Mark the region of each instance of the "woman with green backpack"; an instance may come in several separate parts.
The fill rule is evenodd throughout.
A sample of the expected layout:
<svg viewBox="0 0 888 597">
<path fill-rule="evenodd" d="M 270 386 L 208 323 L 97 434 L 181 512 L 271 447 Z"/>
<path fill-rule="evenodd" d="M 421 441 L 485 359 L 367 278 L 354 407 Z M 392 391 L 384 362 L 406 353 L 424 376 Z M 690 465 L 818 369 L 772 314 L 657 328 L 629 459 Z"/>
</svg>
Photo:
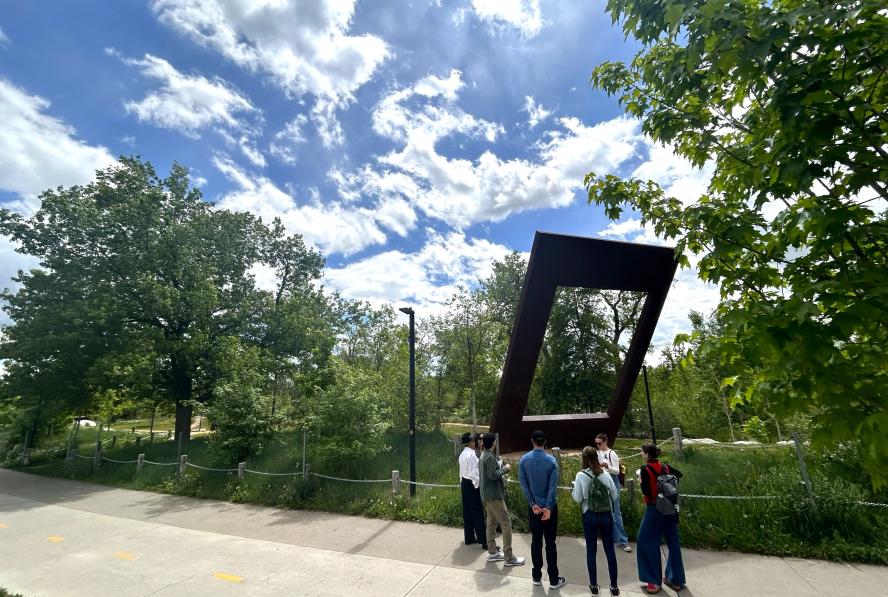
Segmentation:
<svg viewBox="0 0 888 597">
<path fill-rule="evenodd" d="M 592 446 L 586 446 L 582 452 L 583 469 L 579 471 L 573 484 L 572 499 L 581 506 L 583 526 L 586 543 L 587 566 L 590 582 L 590 589 L 593 595 L 599 594 L 599 587 L 597 583 L 597 567 L 596 562 L 598 538 L 600 535 L 607 561 L 610 580 L 610 594 L 614 596 L 621 594 L 617 585 L 617 565 L 613 539 L 613 529 L 614 521 L 612 511 L 612 503 L 618 496 L 617 489 L 607 471 L 603 470 L 599 461 L 597 451 Z"/>
</svg>

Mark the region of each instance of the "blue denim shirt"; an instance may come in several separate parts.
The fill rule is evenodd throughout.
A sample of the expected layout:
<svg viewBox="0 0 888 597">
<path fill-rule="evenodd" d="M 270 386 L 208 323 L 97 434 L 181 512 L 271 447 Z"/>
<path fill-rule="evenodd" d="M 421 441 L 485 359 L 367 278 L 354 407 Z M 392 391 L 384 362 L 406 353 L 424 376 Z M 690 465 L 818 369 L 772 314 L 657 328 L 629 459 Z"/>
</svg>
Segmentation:
<svg viewBox="0 0 888 597">
<path fill-rule="evenodd" d="M 519 482 L 526 499 L 531 506 L 535 504 L 543 508 L 552 509 L 556 504 L 556 495 L 558 475 L 558 467 L 555 458 L 551 455 L 546 453 L 543 448 L 536 448 L 523 456 L 519 463 Z"/>
</svg>

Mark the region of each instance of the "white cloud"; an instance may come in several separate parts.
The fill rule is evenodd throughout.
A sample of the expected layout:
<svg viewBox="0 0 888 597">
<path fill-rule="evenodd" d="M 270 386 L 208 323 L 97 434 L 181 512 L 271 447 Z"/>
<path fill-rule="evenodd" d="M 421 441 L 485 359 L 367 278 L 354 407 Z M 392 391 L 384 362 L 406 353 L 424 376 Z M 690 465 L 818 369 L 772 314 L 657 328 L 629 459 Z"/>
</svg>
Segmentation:
<svg viewBox="0 0 888 597">
<path fill-rule="evenodd" d="M 497 29 L 508 27 L 516 29 L 525 38 L 531 38 L 538 34 L 544 25 L 539 0 L 472 0 L 472 6 L 476 15 L 483 21 Z"/>
<path fill-rule="evenodd" d="M 249 137 L 245 135 L 242 135 L 238 142 L 239 147 L 244 156 L 255 166 L 262 168 L 264 168 L 267 164 L 265 157 L 252 143 Z"/>
<path fill-rule="evenodd" d="M 0 138 L 0 189 L 19 194 L 36 196 L 45 189 L 63 185 L 83 184 L 92 180 L 96 170 L 104 168 L 114 163 L 115 159 L 105 147 L 90 145 L 78 139 L 74 129 L 62 121 L 46 113 L 50 106 L 49 102 L 38 96 L 31 95 L 4 79 L 0 79 L 0 120 L 2 127 Z"/>
<path fill-rule="evenodd" d="M 385 41 L 371 35 L 349 35 L 355 0 L 340 0 L 333 2 L 319 0 L 153 0 L 152 8 L 160 21 L 199 43 L 213 49 L 248 71 L 266 74 L 290 96 L 312 95 L 318 100 L 311 113 L 324 143 L 332 145 L 342 143 L 342 133 L 334 113 L 352 101 L 354 91 L 367 82 L 389 54 Z"/>
<path fill-rule="evenodd" d="M 394 250 L 382 252 L 339 268 L 327 268 L 324 281 L 347 297 L 367 300 L 375 304 L 408 302 L 416 307 L 421 316 L 441 313 L 446 303 L 459 288 L 474 284 L 491 273 L 493 261 L 504 258 L 510 251 L 507 247 L 482 239 L 467 239 L 462 232 L 439 233 L 428 228 L 425 244 L 418 252 L 410 253 Z"/>
<path fill-rule="evenodd" d="M 649 139 L 645 139 L 645 144 L 647 148 L 647 159 L 634 170 L 632 176 L 645 180 L 652 180 L 660 184 L 666 194 L 682 201 L 686 206 L 695 202 L 706 193 L 714 170 L 714 164 L 710 161 L 701 168 L 696 168 L 689 162 L 676 154 L 671 147 L 652 143 Z"/>
<path fill-rule="evenodd" d="M 385 227 L 403 237 L 407 236 L 408 232 L 415 228 L 417 217 L 415 212 L 405 200 L 398 198 L 389 198 L 381 201 L 377 207 L 375 216 L 377 221 Z"/>
<path fill-rule="evenodd" d="M 297 163 L 296 146 L 306 142 L 303 129 L 308 120 L 305 115 L 300 114 L 286 124 L 283 129 L 276 133 L 272 142 L 269 147 L 269 153 L 283 163 L 291 165 Z"/>
<path fill-rule="evenodd" d="M 415 226 L 415 215 L 407 204 L 396 199 L 379 201 L 373 208 L 351 206 L 336 202 L 323 203 L 315 190 L 307 202 L 299 202 L 267 178 L 246 172 L 225 156 L 213 157 L 213 164 L 239 189 L 227 193 L 216 202 L 219 208 L 252 212 L 267 221 L 279 217 L 289 232 L 300 234 L 310 243 L 326 253 L 338 253 L 348 256 L 369 246 L 385 243 L 388 237 L 382 228 L 387 228 L 403 236 Z"/>
<path fill-rule="evenodd" d="M 7 35 L 3 32 L 2 28 L 0 28 L 0 47 L 6 46 L 7 45 L 11 45 L 11 42 Z"/>
<path fill-rule="evenodd" d="M 192 138 L 197 138 L 201 129 L 213 126 L 240 129 L 243 125 L 238 118 L 238 114 L 258 112 L 249 100 L 221 78 L 215 77 L 211 80 L 199 75 L 190 76 L 181 73 L 164 59 L 147 54 L 143 59 L 122 59 L 126 64 L 139 68 L 144 76 L 159 81 L 161 85 L 160 89 L 150 92 L 143 100 L 126 102 L 125 107 L 127 111 L 135 114 L 139 120 L 160 127 L 178 131 Z"/>
<path fill-rule="evenodd" d="M 551 116 L 552 112 L 547 110 L 540 104 L 536 103 L 532 96 L 525 96 L 525 104 L 522 110 L 528 114 L 528 125 L 531 129 L 541 122 L 547 119 Z"/>
<path fill-rule="evenodd" d="M 467 114 L 455 104 L 463 84 L 460 71 L 453 70 L 445 77 L 427 76 L 411 87 L 391 92 L 378 103 L 373 115 L 373 127 L 376 132 L 399 144 L 395 150 L 378 157 L 376 163 L 335 180 L 342 196 L 359 192 L 378 197 L 400 196 L 418 207 L 427 215 L 459 228 L 483 221 L 497 221 L 522 211 L 570 205 L 581 186 L 586 171 L 610 172 L 634 156 L 643 139 L 637 121 L 620 118 L 588 127 L 575 118 L 562 118 L 534 148 L 538 154 L 533 158 L 503 160 L 488 150 L 474 159 L 453 159 L 439 153 L 436 146 L 444 138 L 457 135 L 493 141 L 504 132 L 502 126 Z"/>
<path fill-rule="evenodd" d="M 27 216 L 32 215 L 39 207 L 38 194 L 49 188 L 88 183 L 93 180 L 95 172 L 116 162 L 106 147 L 90 145 L 77 138 L 75 130 L 59 119 L 48 114 L 49 102 L 38 96 L 31 95 L 8 81 L 0 78 L 0 120 L 3 124 L 0 136 L 0 189 L 15 194 L 17 198 L 3 203 L 3 207 Z M 16 253 L 14 243 L 6 237 L 0 236 L 0 288 L 18 286 L 9 279 L 20 270 L 27 270 L 37 266 L 38 262 L 32 257 Z M 0 311 L 0 323 L 8 323 L 7 316 Z"/>
</svg>

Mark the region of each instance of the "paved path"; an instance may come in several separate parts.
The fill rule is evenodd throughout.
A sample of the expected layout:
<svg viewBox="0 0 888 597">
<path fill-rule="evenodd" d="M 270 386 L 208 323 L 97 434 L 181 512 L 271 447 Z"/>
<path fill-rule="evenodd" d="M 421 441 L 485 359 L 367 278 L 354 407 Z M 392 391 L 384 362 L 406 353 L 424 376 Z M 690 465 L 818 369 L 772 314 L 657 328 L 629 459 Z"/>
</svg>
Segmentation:
<svg viewBox="0 0 888 597">
<path fill-rule="evenodd" d="M 461 596 L 479 593 L 494 595 L 588 595 L 583 540 L 567 537 L 559 539 L 559 566 L 570 584 L 557 592 L 531 586 L 529 566 L 505 569 L 499 564 L 487 564 L 481 548 L 461 545 L 461 529 L 320 513 L 277 509 L 110 488 L 104 486 L 36 476 L 0 469 L 0 586 L 27 596 L 74 596 L 309 595 Z M 862 566 L 729 553 L 684 550 L 689 587 L 682 597 L 785 596 L 807 595 L 854 596 L 885 596 L 888 585 L 888 567 Z M 618 553 L 622 594 L 641 595 L 636 578 L 634 554 Z M 515 535 L 515 553 L 529 557 L 529 536 Z M 599 571 L 607 570 L 599 553 Z"/>
</svg>

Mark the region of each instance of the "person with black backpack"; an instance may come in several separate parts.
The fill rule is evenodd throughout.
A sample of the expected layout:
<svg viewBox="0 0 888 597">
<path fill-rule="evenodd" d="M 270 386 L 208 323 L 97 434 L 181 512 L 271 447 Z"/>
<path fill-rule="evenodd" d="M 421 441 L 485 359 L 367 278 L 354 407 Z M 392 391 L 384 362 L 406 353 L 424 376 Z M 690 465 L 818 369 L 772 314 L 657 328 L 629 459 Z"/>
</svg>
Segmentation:
<svg viewBox="0 0 888 597">
<path fill-rule="evenodd" d="M 678 481 L 682 476 L 680 471 L 658 460 L 661 451 L 656 445 L 644 444 L 641 449 L 647 460 L 640 470 L 640 480 L 645 506 L 645 512 L 639 528 L 636 543 L 637 564 L 640 581 L 647 583 L 640 588 L 648 594 L 658 593 L 661 589 L 661 583 L 678 592 L 685 588 L 686 581 L 682 558 L 678 527 L 679 510 L 678 497 Z M 664 537 L 669 551 L 664 576 L 661 571 L 660 538 Z"/>
<path fill-rule="evenodd" d="M 582 452 L 583 469 L 578 472 L 573 484 L 572 497 L 581 507 L 583 527 L 586 544 L 587 567 L 592 595 L 599 595 L 596 560 L 598 536 L 600 536 L 607 561 L 610 580 L 610 594 L 615 596 L 621 594 L 617 584 L 617 563 L 613 539 L 614 518 L 612 510 L 614 501 L 619 495 L 615 485 L 609 473 L 602 468 L 595 447 L 585 446 Z"/>
</svg>

